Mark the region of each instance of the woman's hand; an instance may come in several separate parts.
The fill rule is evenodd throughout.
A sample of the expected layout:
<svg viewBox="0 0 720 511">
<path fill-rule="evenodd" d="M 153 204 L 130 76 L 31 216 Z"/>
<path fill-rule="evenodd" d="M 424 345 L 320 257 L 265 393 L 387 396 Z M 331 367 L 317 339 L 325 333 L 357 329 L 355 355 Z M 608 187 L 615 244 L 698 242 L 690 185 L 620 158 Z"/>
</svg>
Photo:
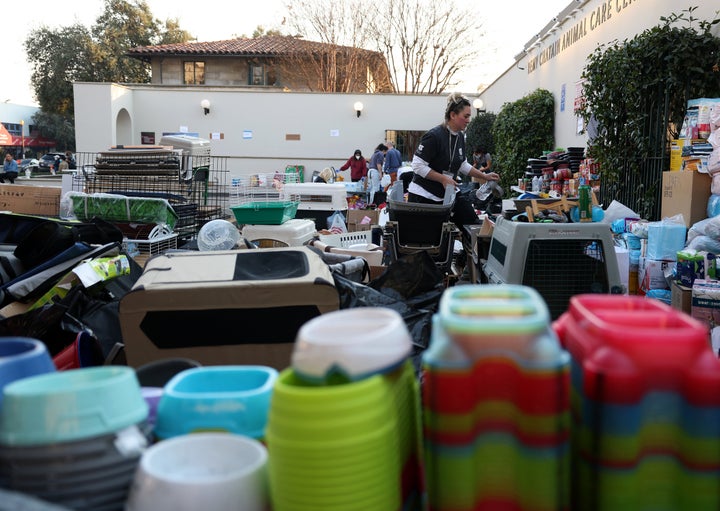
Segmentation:
<svg viewBox="0 0 720 511">
<path fill-rule="evenodd" d="M 441 174 L 442 178 L 442 183 L 446 188 L 450 186 L 455 187 L 457 184 L 451 175 Z"/>
</svg>

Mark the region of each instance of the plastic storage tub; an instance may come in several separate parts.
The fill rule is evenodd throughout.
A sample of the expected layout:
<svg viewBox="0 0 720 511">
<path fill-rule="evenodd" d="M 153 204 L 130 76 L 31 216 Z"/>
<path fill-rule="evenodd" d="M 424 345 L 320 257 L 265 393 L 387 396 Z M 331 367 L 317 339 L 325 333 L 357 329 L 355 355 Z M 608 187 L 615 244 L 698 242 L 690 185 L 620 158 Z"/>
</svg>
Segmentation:
<svg viewBox="0 0 720 511">
<path fill-rule="evenodd" d="M 231 207 L 237 223 L 241 225 L 248 224 L 275 225 L 279 225 L 295 217 L 298 207 L 298 203 L 293 201 L 280 201 L 274 202 L 269 201 L 265 202 L 252 202 Z"/>
<path fill-rule="evenodd" d="M 315 223 L 309 219 L 291 219 L 280 225 L 245 225 L 242 230 L 243 237 L 250 241 L 263 240 L 274 240 L 282 242 L 289 246 L 300 246 L 305 244 L 313 238 L 316 232 Z"/>
</svg>

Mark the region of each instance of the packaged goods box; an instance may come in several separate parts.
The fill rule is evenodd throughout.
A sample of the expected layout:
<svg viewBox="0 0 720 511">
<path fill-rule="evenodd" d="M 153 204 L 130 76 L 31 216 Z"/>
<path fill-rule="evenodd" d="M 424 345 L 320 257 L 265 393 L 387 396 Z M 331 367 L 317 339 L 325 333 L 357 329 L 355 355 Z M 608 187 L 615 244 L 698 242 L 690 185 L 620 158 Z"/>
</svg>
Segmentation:
<svg viewBox="0 0 720 511">
<path fill-rule="evenodd" d="M 370 230 L 373 225 L 378 225 L 379 221 L 379 210 L 349 209 L 347 213 L 347 228 L 349 232 L 355 232 L 365 230 Z"/>
<path fill-rule="evenodd" d="M 0 210 L 15 213 L 48 216 L 58 216 L 61 197 L 61 187 L 26 186 L 17 184 L 0 184 Z"/>
<path fill-rule="evenodd" d="M 687 228 L 698 222 L 707 217 L 707 206 L 711 191 L 711 179 L 709 175 L 693 171 L 663 171 L 662 187 L 661 217 L 664 218 L 682 214 Z"/>
</svg>

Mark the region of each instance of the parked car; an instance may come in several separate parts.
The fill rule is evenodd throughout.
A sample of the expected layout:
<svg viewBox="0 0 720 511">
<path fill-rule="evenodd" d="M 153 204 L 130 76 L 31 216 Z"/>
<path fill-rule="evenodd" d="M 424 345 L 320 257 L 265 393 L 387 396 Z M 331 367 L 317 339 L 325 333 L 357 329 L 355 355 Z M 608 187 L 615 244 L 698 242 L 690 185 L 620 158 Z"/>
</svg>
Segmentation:
<svg viewBox="0 0 720 511">
<path fill-rule="evenodd" d="M 38 159 L 32 158 L 26 158 L 19 161 L 18 166 L 20 172 L 24 172 L 27 170 L 33 172 L 38 170 L 39 163 Z"/>
<path fill-rule="evenodd" d="M 56 167 L 60 157 L 64 157 L 64 153 L 56 152 L 51 152 L 44 155 L 39 159 L 38 170 L 42 172 L 49 172 L 54 169 L 56 170 Z"/>
</svg>

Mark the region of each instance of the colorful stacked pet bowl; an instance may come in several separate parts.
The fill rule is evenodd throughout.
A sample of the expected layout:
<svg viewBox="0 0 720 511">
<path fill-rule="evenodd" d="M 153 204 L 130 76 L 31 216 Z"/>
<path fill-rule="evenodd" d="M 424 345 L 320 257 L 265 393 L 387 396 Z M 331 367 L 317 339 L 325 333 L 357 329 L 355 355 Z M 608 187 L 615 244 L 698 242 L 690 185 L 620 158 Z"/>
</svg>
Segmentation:
<svg viewBox="0 0 720 511">
<path fill-rule="evenodd" d="M 419 505 L 422 488 L 420 469 L 421 451 L 419 422 L 419 394 L 412 364 L 407 358 L 411 348 L 410 336 L 398 313 L 387 309 L 365 308 L 328 313 L 309 321 L 299 330 L 293 367 L 281 372 L 274 389 L 266 435 L 269 454 L 269 476 L 273 511 L 351 511 L 415 509 Z M 379 349 L 393 355 L 376 358 Z M 317 363 L 312 363 L 311 353 L 317 353 Z M 329 348 L 323 355 L 319 345 Z M 341 324 L 346 328 L 338 335 Z"/>
<path fill-rule="evenodd" d="M 257 439 L 263 439 L 273 387 L 279 373 L 274 368 L 263 366 L 213 366 L 188 369 L 177 374 L 166 384 L 158 406 L 154 435 L 161 440 L 190 433 L 209 431 L 227 432 L 245 435 Z"/>
<path fill-rule="evenodd" d="M 706 327 L 690 317 L 658 301 L 636 296 L 608 295 L 579 295 L 571 298 L 569 308 L 553 325 L 572 358 L 571 385 L 573 426 L 572 431 L 572 501 L 575 509 L 654 511 L 687 510 L 699 511 L 720 509 L 720 363 L 709 347 Z"/>
<path fill-rule="evenodd" d="M 103 511 L 122 508 L 127 497 L 131 481 L 141 454 L 148 442 L 144 426 L 148 411 L 133 369 L 126 367 L 106 366 L 43 374 L 20 380 L 4 387 L 4 404 L 0 419 L 0 486 L 77 510 Z"/>
<path fill-rule="evenodd" d="M 429 509 L 440 511 L 466 511 L 484 509 L 525 509 L 555 511 L 568 508 L 569 460 L 569 357 L 550 328 L 550 313 L 539 294 L 531 288 L 513 285 L 470 285 L 447 289 L 442 296 L 438 313 L 434 316 L 431 345 L 424 355 L 423 410 Z"/>
</svg>

